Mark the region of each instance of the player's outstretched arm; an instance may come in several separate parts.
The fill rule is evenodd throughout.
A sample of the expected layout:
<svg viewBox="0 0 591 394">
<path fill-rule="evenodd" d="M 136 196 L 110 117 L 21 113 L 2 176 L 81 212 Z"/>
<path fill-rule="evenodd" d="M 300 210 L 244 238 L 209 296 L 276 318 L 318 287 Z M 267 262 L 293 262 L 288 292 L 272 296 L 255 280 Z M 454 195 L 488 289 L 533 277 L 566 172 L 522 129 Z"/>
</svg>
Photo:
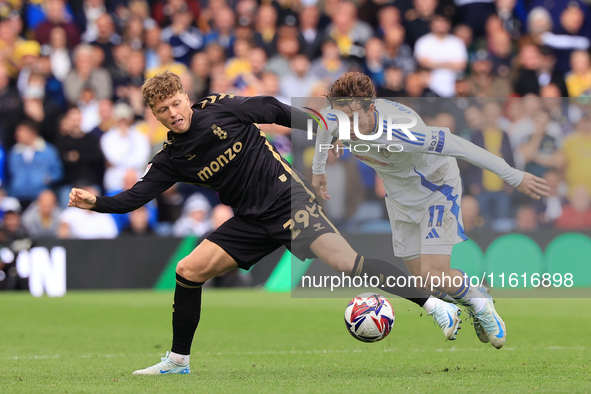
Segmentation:
<svg viewBox="0 0 591 394">
<path fill-rule="evenodd" d="M 91 209 L 97 207 L 97 197 L 89 192 L 83 189 L 73 188 L 69 195 L 69 200 L 68 207 L 76 207 L 82 209 Z"/>
<path fill-rule="evenodd" d="M 538 201 L 541 197 L 548 197 L 550 188 L 547 186 L 547 182 L 545 179 L 537 177 L 530 173 L 524 171 L 524 176 L 522 182 L 515 188 L 520 192 L 525 194 Z"/>
</svg>

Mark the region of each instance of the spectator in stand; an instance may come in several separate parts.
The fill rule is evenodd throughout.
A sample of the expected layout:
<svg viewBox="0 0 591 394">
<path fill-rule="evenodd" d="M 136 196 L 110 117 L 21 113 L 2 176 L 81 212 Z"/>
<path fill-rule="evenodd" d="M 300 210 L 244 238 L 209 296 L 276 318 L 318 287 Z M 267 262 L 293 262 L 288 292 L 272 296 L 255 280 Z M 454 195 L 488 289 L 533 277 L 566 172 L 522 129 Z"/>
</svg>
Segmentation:
<svg viewBox="0 0 591 394">
<path fill-rule="evenodd" d="M 98 36 L 98 29 L 96 21 L 101 16 L 107 12 L 104 0 L 84 0 L 81 12 L 76 15 L 79 31 L 83 33 L 81 37 L 84 43 L 89 43 L 95 41 Z"/>
<path fill-rule="evenodd" d="M 158 223 L 161 225 L 167 225 L 171 227 L 181 216 L 184 199 L 178 189 L 178 184 L 175 184 L 159 196 L 156 199 L 158 210 Z"/>
<path fill-rule="evenodd" d="M 337 44 L 341 56 L 346 57 L 353 57 L 359 59 L 363 57 L 363 48 L 368 39 L 373 36 L 373 29 L 366 23 L 357 19 L 357 9 L 354 3 L 347 1 L 342 1 L 339 5 L 339 11 L 332 17 L 332 24 L 327 27 L 327 35 L 334 39 Z"/>
<path fill-rule="evenodd" d="M 306 55 L 311 61 L 317 58 L 321 55 L 321 46 L 325 39 L 324 32 L 320 31 L 318 26 L 320 18 L 319 9 L 315 6 L 307 6 L 300 11 L 299 22 L 299 40 L 302 54 Z"/>
<path fill-rule="evenodd" d="M 591 115 L 585 112 L 577 125 L 575 131 L 565 139 L 563 150 L 566 157 L 565 178 L 569 189 L 569 193 L 573 193 L 574 189 L 579 186 L 585 186 L 589 194 L 591 194 L 591 176 L 588 175 L 591 168 L 591 140 Z"/>
<path fill-rule="evenodd" d="M 290 70 L 289 74 L 283 77 L 280 82 L 281 86 L 281 95 L 285 97 L 309 97 L 313 87 L 319 80 L 309 73 L 310 67 L 310 61 L 305 55 L 299 54 L 294 57 L 290 62 Z"/>
<path fill-rule="evenodd" d="M 61 82 L 65 80 L 72 67 L 72 63 L 70 57 L 70 52 L 66 45 L 67 41 L 67 37 L 64 29 L 60 27 L 55 27 L 50 30 L 48 43 L 42 48 L 42 52 L 48 54 L 50 59 L 52 74 Z"/>
<path fill-rule="evenodd" d="M 81 210 L 74 207 L 67 207 L 61 214 L 59 220 L 59 225 L 57 235 L 59 239 L 107 239 L 116 238 L 118 234 L 117 226 L 112 216 L 99 213 L 89 210 Z M 79 187 L 95 195 L 100 195 L 99 190 L 91 186 L 84 186 Z"/>
<path fill-rule="evenodd" d="M 481 97 L 507 97 L 513 92 L 508 77 L 503 77 L 492 74 L 492 63 L 484 51 L 482 57 L 478 57 L 471 63 L 471 73 L 467 80 L 470 87 L 470 96 Z"/>
<path fill-rule="evenodd" d="M 99 141 L 103 134 L 113 127 L 116 123 L 113 118 L 113 102 L 109 99 L 99 100 L 98 113 L 100 119 L 100 123 L 89 133 L 92 135 Z"/>
<path fill-rule="evenodd" d="M 527 16 L 527 28 L 529 43 L 536 45 L 540 45 L 544 44 L 544 40 L 542 38 L 543 35 L 548 33 L 552 31 L 553 23 L 552 18 L 548 10 L 542 7 L 534 7 Z"/>
<path fill-rule="evenodd" d="M 447 16 L 441 15 L 436 15 L 431 22 L 431 32 L 418 40 L 415 47 L 415 56 L 419 65 L 430 70 L 431 73 L 429 85 L 430 89 L 440 96 L 447 97 L 453 96 L 455 92 L 455 84 L 457 72 L 465 70 L 467 62 L 467 52 L 464 42 L 457 37 L 449 34 L 451 23 Z"/>
<path fill-rule="evenodd" d="M 213 15 L 213 25 L 212 29 L 205 37 L 205 46 L 215 43 L 221 46 L 225 50 L 227 58 L 233 56 L 233 50 L 234 42 L 236 38 L 234 29 L 235 23 L 235 19 L 234 12 L 229 7 L 225 7 Z"/>
<path fill-rule="evenodd" d="M 496 14 L 500 20 L 502 24 L 504 30 L 509 34 L 511 39 L 519 39 L 521 35 L 521 30 L 522 26 L 521 22 L 516 15 L 515 8 L 516 4 L 516 0 L 495 0 L 496 10 Z"/>
<path fill-rule="evenodd" d="M 560 170 L 564 167 L 565 159 L 563 152 L 560 149 L 559 141 L 547 133 L 551 119 L 548 113 L 542 110 L 536 113 L 533 117 L 534 126 L 533 133 L 524 140 L 519 147 L 520 153 L 525 161 L 525 171 L 533 174 L 539 177 L 543 177 L 546 171 L 551 169 Z"/>
<path fill-rule="evenodd" d="M 236 80 L 243 75 L 251 72 L 251 65 L 248 59 L 249 53 L 251 49 L 251 45 L 247 39 L 239 39 L 234 42 L 234 51 L 233 49 L 234 56 L 227 61 L 225 68 L 225 76 L 239 86 L 241 82 Z"/>
<path fill-rule="evenodd" d="M 136 117 L 140 117 L 143 115 L 145 105 L 141 89 L 144 81 L 144 75 L 145 63 L 144 56 L 142 51 L 131 51 L 128 56 L 125 70 L 125 74 L 121 80 L 115 90 L 117 97 L 126 100 L 132 108 Z"/>
<path fill-rule="evenodd" d="M 115 66 L 115 61 L 113 55 L 114 47 L 122 43 L 122 39 L 116 31 L 116 27 L 111 16 L 107 13 L 105 13 L 96 20 L 96 24 L 98 29 L 98 36 L 95 41 L 91 42 L 91 45 L 101 48 L 105 55 L 105 57 L 102 66 L 108 69 L 110 69 Z"/>
<path fill-rule="evenodd" d="M 398 25 L 389 28 L 384 35 L 385 57 L 385 62 L 387 66 L 394 66 L 400 68 L 403 72 L 405 76 L 415 71 L 416 67 L 416 62 L 412 53 L 412 49 L 408 44 L 404 43 L 405 35 L 405 30 L 403 26 Z"/>
<path fill-rule="evenodd" d="M 38 42 L 32 41 L 28 41 L 20 46 L 18 51 L 14 52 L 14 59 L 19 71 L 17 79 L 17 88 L 22 96 L 23 95 L 28 85 L 29 76 L 33 70 L 33 67 L 37 62 L 39 58 L 41 48 Z"/>
<path fill-rule="evenodd" d="M 509 218 L 511 213 L 511 200 L 510 196 L 511 188 L 500 178 L 497 175 L 485 170 L 473 166 L 468 175 L 469 193 L 477 198 L 481 207 L 486 207 L 486 209 L 482 214 L 487 224 L 493 224 L 492 220 Z M 482 130 L 475 133 L 472 138 L 472 142 L 478 146 L 494 154 L 503 158 L 510 166 L 514 165 L 513 155 L 508 135 L 504 131 L 500 129 L 498 125 L 501 114 L 501 107 L 497 102 L 491 101 L 483 106 L 483 126 Z"/>
<path fill-rule="evenodd" d="M 322 46 L 322 56 L 314 61 L 311 66 L 310 71 L 311 74 L 318 79 L 324 80 L 327 83 L 331 84 L 339 78 L 344 73 L 348 71 L 348 67 L 342 60 L 340 56 L 338 47 L 336 43 L 333 39 L 327 39 Z"/>
<path fill-rule="evenodd" d="M 585 50 L 572 51 L 570 62 L 571 66 L 571 70 L 566 76 L 566 84 L 568 91 L 568 96 L 570 97 L 591 96 L 591 65 L 589 53 Z"/>
<path fill-rule="evenodd" d="M 70 191 L 73 186 L 82 182 L 86 182 L 97 187 L 102 184 L 102 180 L 104 168 L 104 157 L 101 150 L 98 139 L 93 135 L 89 133 L 84 133 L 81 129 L 82 115 L 79 109 L 75 107 L 67 111 L 64 120 L 64 134 L 59 137 L 56 142 L 56 147 L 60 155 L 64 168 L 64 175 L 63 184 L 59 190 L 59 202 L 62 207 L 66 207 L 69 199 L 69 195 Z"/>
<path fill-rule="evenodd" d="M 179 237 L 193 235 L 200 237 L 205 235 L 212 230 L 212 226 L 209 217 L 211 210 L 211 206 L 207 199 L 200 193 L 195 193 L 187 199 L 184 206 L 182 215 L 174 225 L 173 234 Z"/>
<path fill-rule="evenodd" d="M 32 201 L 36 199 L 40 192 L 60 181 L 63 176 L 63 169 L 56 148 L 39 136 L 37 126 L 33 121 L 22 121 L 17 128 L 15 136 L 17 143 L 10 151 L 8 157 L 8 171 L 10 178 L 8 190 L 10 195 L 19 199 L 25 209 Z"/>
<path fill-rule="evenodd" d="M 14 252 L 19 252 L 19 250 L 13 250 L 13 242 L 17 240 L 22 240 L 29 237 L 27 230 L 23 227 L 20 212 L 14 211 L 7 211 L 4 216 L 2 225 L 0 228 L 0 243 L 7 246 Z M 30 247 L 30 241 L 27 246 Z"/>
<path fill-rule="evenodd" d="M 545 109 L 549 114 L 554 123 L 560 128 L 560 133 L 562 137 L 566 136 L 574 131 L 574 126 L 580 119 L 582 115 L 581 108 L 569 99 L 565 97 L 569 95 L 562 95 L 560 89 L 555 85 L 551 83 L 543 87 L 540 92 L 540 97 L 543 98 L 542 102 Z"/>
<path fill-rule="evenodd" d="M 262 77 L 260 87 L 261 91 L 258 93 L 261 95 L 271 96 L 275 98 L 281 102 L 288 105 L 290 104 L 290 97 L 281 95 L 279 77 L 275 74 L 271 72 L 265 72 Z"/>
<path fill-rule="evenodd" d="M 172 14 L 172 21 L 171 25 L 163 29 L 161 37 L 162 41 L 170 45 L 172 49 L 173 56 L 175 61 L 183 64 L 188 67 L 194 53 L 202 49 L 204 42 L 204 38 L 199 29 L 192 25 L 193 21 L 192 14 L 186 11 L 179 11 Z"/>
<path fill-rule="evenodd" d="M 220 45 L 213 43 L 208 46 L 205 51 L 207 55 L 211 65 L 212 71 L 212 75 L 217 67 L 224 68 L 227 58 L 224 49 Z"/>
<path fill-rule="evenodd" d="M 145 36 L 144 49 L 144 53 L 146 61 L 146 70 L 153 69 L 159 67 L 160 63 L 160 58 L 158 54 L 158 48 L 161 43 L 161 29 L 157 26 L 153 26 L 152 28 L 146 29 Z"/>
<path fill-rule="evenodd" d="M 480 214 L 480 208 L 478 202 L 476 198 L 470 195 L 464 195 L 461 200 L 461 204 L 462 218 L 465 232 L 471 232 L 479 229 L 484 226 L 484 221 Z"/>
<path fill-rule="evenodd" d="M 201 9 L 199 1 L 175 0 L 158 0 L 153 2 L 152 11 L 152 16 L 162 28 L 171 24 L 174 14 L 179 12 L 190 13 L 195 21 L 199 19 Z"/>
<path fill-rule="evenodd" d="M 127 214 L 129 217 L 129 223 L 127 227 L 121 232 L 119 236 L 140 236 L 153 235 L 154 232 L 150 226 L 149 221 L 149 215 L 148 210 L 145 205 Z"/>
<path fill-rule="evenodd" d="M 363 63 L 363 72 L 369 76 L 375 86 L 383 86 L 385 82 L 384 54 L 385 56 L 383 41 L 377 38 L 371 38 L 366 42 L 365 49 L 365 57 Z"/>
<path fill-rule="evenodd" d="M 72 49 L 80 43 L 80 35 L 76 25 L 73 21 L 70 14 L 66 11 L 66 3 L 62 0 L 46 0 L 47 20 L 36 27 L 35 32 L 35 40 L 39 42 L 41 45 L 48 44 L 50 37 L 50 31 L 54 28 L 59 27 L 65 32 L 68 49 Z"/>
<path fill-rule="evenodd" d="M 418 39 L 427 34 L 430 33 L 430 24 L 435 15 L 435 12 L 438 5 L 438 0 L 412 0 L 413 8 L 404 13 L 405 20 L 404 21 L 404 26 L 406 30 L 406 41 L 410 46 L 413 49 Z"/>
<path fill-rule="evenodd" d="M 96 68 L 94 59 L 95 53 L 91 45 L 78 45 L 74 51 L 74 68 L 68 74 L 64 81 L 64 92 L 69 103 L 76 104 L 80 97 L 83 90 L 87 87 L 91 87 L 95 93 L 97 100 L 110 99 L 113 93 L 111 76 L 107 70 L 103 68 Z"/>
<path fill-rule="evenodd" d="M 0 221 L 6 212 L 11 211 L 17 212 L 21 212 L 21 205 L 17 198 L 8 196 L 6 195 L 6 191 L 4 188 L 0 188 Z"/>
<path fill-rule="evenodd" d="M 387 98 L 392 98 L 401 97 L 405 94 L 404 89 L 404 76 L 403 72 L 399 67 L 391 66 L 386 69 L 384 73 L 385 81 L 384 85 L 377 89 L 377 93 L 378 97 Z"/>
<path fill-rule="evenodd" d="M 45 80 L 41 74 L 32 74 L 27 88 L 22 96 L 25 116 L 38 124 L 39 133 L 45 140 L 53 143 L 56 136 L 56 131 L 58 124 L 58 117 L 60 114 L 60 109 L 52 102 L 46 99 L 45 94 Z"/>
<path fill-rule="evenodd" d="M 259 8 L 257 13 L 254 37 L 255 46 L 263 48 L 269 58 L 276 54 L 277 32 L 277 12 L 273 5 L 264 2 Z"/>
<path fill-rule="evenodd" d="M 510 35 L 506 31 L 502 31 L 487 36 L 488 55 L 492 65 L 493 74 L 503 77 L 508 77 L 511 71 L 513 59 L 512 43 Z"/>
<path fill-rule="evenodd" d="M 143 49 L 144 45 L 145 36 L 144 23 L 141 17 L 136 15 L 131 15 L 127 21 L 124 29 L 123 38 L 122 36 L 123 41 L 129 45 L 132 50 L 138 51 Z"/>
<path fill-rule="evenodd" d="M 561 191 L 563 185 L 561 173 L 557 171 L 551 170 L 544 173 L 544 178 L 547 182 L 547 186 L 550 188 L 548 197 L 544 197 L 537 201 L 532 202 L 534 207 L 538 213 L 539 222 L 543 225 L 553 224 L 555 220 L 562 216 L 563 210 L 563 206 L 566 205 L 566 200 Z"/>
<path fill-rule="evenodd" d="M 539 226 L 538 220 L 538 216 L 536 210 L 530 205 L 521 205 L 517 210 L 515 218 L 515 230 L 519 232 L 532 232 L 537 230 Z"/>
<path fill-rule="evenodd" d="M 134 117 L 132 109 L 126 103 L 119 103 L 114 106 L 113 115 L 116 125 L 103 135 L 100 141 L 100 145 L 107 164 L 107 168 L 104 175 L 104 185 L 106 194 L 124 189 L 124 177 L 126 170 L 133 169 L 138 173 L 143 173 L 151 152 L 150 143 L 147 137 L 140 133 L 133 124 Z"/>
<path fill-rule="evenodd" d="M 519 66 L 515 80 L 514 90 L 517 95 L 522 96 L 529 94 L 539 95 L 540 84 L 539 82 L 537 73 L 541 66 L 542 58 L 540 50 L 538 46 L 533 44 L 524 44 L 519 51 Z"/>
<path fill-rule="evenodd" d="M 283 27 L 280 31 L 277 43 L 277 54 L 269 59 L 267 66 L 267 70 L 274 73 L 282 78 L 289 74 L 290 70 L 290 61 L 300 52 L 299 43 L 297 39 L 297 31 L 288 27 Z"/>
<path fill-rule="evenodd" d="M 553 84 L 559 87 L 561 93 L 564 97 L 568 96 L 567 86 L 566 86 L 563 72 L 556 69 L 556 58 L 554 50 L 547 46 L 540 46 L 540 51 L 541 57 L 540 62 L 540 66 L 536 73 L 539 85 L 541 89 L 549 84 Z"/>
<path fill-rule="evenodd" d="M 378 23 L 365 21 L 371 25 L 369 26 L 378 26 L 375 30 L 375 36 L 379 38 L 383 38 L 386 32 L 392 28 L 396 27 L 401 26 L 402 20 L 400 10 L 394 6 L 386 5 L 378 11 L 377 15 Z"/>
<path fill-rule="evenodd" d="M 127 74 L 127 69 L 129 58 L 131 51 L 131 46 L 127 43 L 122 43 L 113 47 L 113 58 L 114 62 L 112 66 L 108 68 L 108 70 L 111 76 L 115 93 L 117 95 L 116 89 L 119 85 L 123 83 Z"/>
<path fill-rule="evenodd" d="M 81 128 L 83 132 L 88 133 L 94 129 L 100 124 L 99 107 L 99 102 L 96 98 L 96 94 L 94 90 L 90 86 L 86 86 L 82 91 L 79 99 L 77 102 L 77 106 L 80 110 L 82 114 L 82 119 Z"/>
<path fill-rule="evenodd" d="M 211 66 L 207 54 L 203 52 L 197 52 L 193 57 L 191 63 L 190 72 L 193 79 L 193 84 L 195 91 L 196 96 L 200 98 L 206 96 L 209 92 L 209 88 L 211 81 L 210 72 L 211 74 Z"/>
<path fill-rule="evenodd" d="M 574 50 L 583 50 L 587 51 L 590 47 L 591 27 L 589 8 L 588 4 L 583 4 L 574 0 L 567 2 L 558 2 L 560 7 L 566 6 L 562 11 L 556 10 L 553 12 L 560 12 L 559 19 L 554 22 L 554 27 L 553 32 L 544 33 L 541 37 L 542 43 L 552 48 L 556 51 L 557 62 L 556 67 L 559 72 L 563 75 L 569 70 L 571 54 Z"/>
<path fill-rule="evenodd" d="M 10 85 L 10 79 L 5 67 L 0 63 L 0 141 L 7 147 L 13 145 L 15 129 L 17 125 L 23 117 L 23 104 L 21 99 L 17 90 Z"/>
<path fill-rule="evenodd" d="M 178 75 L 182 75 L 189 71 L 183 63 L 176 62 L 174 59 L 171 45 L 165 43 L 161 43 L 158 47 L 157 53 L 159 58 L 159 66 L 155 68 L 148 69 L 146 73 L 146 79 L 150 78 L 164 71 L 168 70 Z"/>
<path fill-rule="evenodd" d="M 571 199 L 570 204 L 566 205 L 563 209 L 562 215 L 554 222 L 555 227 L 562 230 L 573 231 L 591 231 L 591 201 L 587 186 L 582 185 L 579 186 L 575 187 L 571 195 Z"/>
<path fill-rule="evenodd" d="M 56 237 L 59 224 L 59 217 L 61 213 L 55 194 L 50 190 L 45 190 L 39 194 L 39 195 L 35 202 L 32 203 L 23 214 L 22 221 L 25 228 L 32 237 L 40 238 L 47 237 Z"/>
<path fill-rule="evenodd" d="M 485 32 L 484 27 L 490 15 L 494 15 L 496 7 L 495 8 L 494 0 L 463 0 L 454 2 L 457 7 L 456 10 L 460 24 L 469 26 L 472 29 L 474 38 L 478 38 L 483 36 Z"/>
</svg>

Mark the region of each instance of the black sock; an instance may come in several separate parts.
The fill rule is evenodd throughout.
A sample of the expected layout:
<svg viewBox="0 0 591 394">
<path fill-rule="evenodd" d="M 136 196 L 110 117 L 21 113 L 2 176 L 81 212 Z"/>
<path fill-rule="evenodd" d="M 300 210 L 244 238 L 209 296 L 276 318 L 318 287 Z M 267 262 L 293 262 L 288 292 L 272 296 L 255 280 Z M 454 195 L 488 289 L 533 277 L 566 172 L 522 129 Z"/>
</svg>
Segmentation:
<svg viewBox="0 0 591 394">
<path fill-rule="evenodd" d="M 410 281 L 407 274 L 393 264 L 386 261 L 374 258 L 364 258 L 364 256 L 358 255 L 355 262 L 353 269 L 350 275 L 352 277 L 363 277 L 363 274 L 367 274 L 368 278 L 373 276 L 380 278 L 378 288 L 395 295 L 399 296 L 415 303 L 422 307 L 430 296 L 415 288 Z M 402 276 L 406 278 L 406 286 L 402 287 L 392 286 L 388 286 L 387 277 L 397 278 Z M 394 279 L 390 279 L 390 284 L 394 284 L 398 281 Z"/>
<path fill-rule="evenodd" d="M 203 282 L 192 282 L 176 274 L 176 285 L 174 298 L 172 323 L 173 327 L 173 342 L 171 351 L 178 354 L 185 355 L 189 355 L 194 334 L 200 319 L 202 291 Z"/>
</svg>

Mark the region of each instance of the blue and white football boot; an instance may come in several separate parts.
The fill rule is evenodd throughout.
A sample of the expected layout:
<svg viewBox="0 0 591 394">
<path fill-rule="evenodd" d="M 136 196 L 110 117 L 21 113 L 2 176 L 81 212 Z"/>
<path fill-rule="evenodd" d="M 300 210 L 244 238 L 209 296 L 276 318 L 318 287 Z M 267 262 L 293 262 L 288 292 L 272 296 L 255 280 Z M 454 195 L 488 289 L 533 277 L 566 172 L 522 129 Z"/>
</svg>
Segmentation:
<svg viewBox="0 0 591 394">
<path fill-rule="evenodd" d="M 476 334 L 481 342 L 486 343 L 490 342 L 495 348 L 499 349 L 506 343 L 507 330 L 504 322 L 495 309 L 493 300 L 484 287 L 479 288 L 486 300 L 486 306 L 481 312 L 477 313 L 467 310 L 472 319 Z"/>
<path fill-rule="evenodd" d="M 458 306 L 446 302 L 442 302 L 427 314 L 432 315 L 434 320 L 440 327 L 448 340 L 455 340 L 462 321 L 460 318 L 461 310 Z"/>
<path fill-rule="evenodd" d="M 189 364 L 183 365 L 178 364 L 171 360 L 169 356 L 170 352 L 167 352 L 165 357 L 162 357 L 160 362 L 148 368 L 134 371 L 131 375 L 150 375 L 173 374 L 190 374 L 190 368 Z"/>
<path fill-rule="evenodd" d="M 474 327 L 477 336 L 480 341 L 484 343 L 489 343 L 489 339 L 488 336 L 480 324 L 477 319 L 474 318 L 474 314 L 468 309 L 466 310 L 472 320 L 472 324 Z M 483 295 L 483 297 L 488 299 L 492 299 L 488 292 L 487 288 L 481 285 L 478 289 Z"/>
</svg>

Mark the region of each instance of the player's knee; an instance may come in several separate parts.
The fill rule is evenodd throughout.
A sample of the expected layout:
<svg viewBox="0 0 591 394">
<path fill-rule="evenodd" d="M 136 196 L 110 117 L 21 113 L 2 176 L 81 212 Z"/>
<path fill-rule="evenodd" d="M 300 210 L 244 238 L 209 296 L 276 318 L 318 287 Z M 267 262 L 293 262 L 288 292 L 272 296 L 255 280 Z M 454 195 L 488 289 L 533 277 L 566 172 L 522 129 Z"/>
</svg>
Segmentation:
<svg viewBox="0 0 591 394">
<path fill-rule="evenodd" d="M 352 272 L 355 262 L 355 257 L 351 256 L 346 253 L 335 253 L 329 257 L 326 263 L 338 272 L 342 272 L 348 275 Z"/>
<path fill-rule="evenodd" d="M 203 260 L 198 261 L 194 261 L 187 256 L 183 259 L 177 264 L 176 273 L 186 279 L 197 282 L 205 282 L 220 273 L 216 271 L 214 262 Z"/>
</svg>

